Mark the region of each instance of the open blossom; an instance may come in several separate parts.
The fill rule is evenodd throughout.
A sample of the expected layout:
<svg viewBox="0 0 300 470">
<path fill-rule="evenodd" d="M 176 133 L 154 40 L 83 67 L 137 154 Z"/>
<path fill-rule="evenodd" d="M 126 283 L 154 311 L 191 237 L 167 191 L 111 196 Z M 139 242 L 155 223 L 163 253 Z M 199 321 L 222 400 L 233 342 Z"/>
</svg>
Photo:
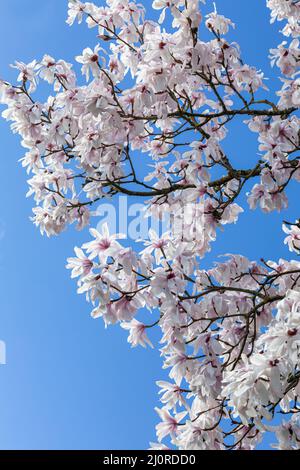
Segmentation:
<svg viewBox="0 0 300 470">
<path fill-rule="evenodd" d="M 85 4 L 78 0 L 69 0 L 68 7 L 68 15 L 67 24 L 72 25 L 77 19 L 78 23 L 81 23 L 83 18 L 83 14 L 85 10 Z"/>
<path fill-rule="evenodd" d="M 68 263 L 66 267 L 69 269 L 72 269 L 71 274 L 71 278 L 78 277 L 78 276 L 83 277 L 90 273 L 93 267 L 93 263 L 84 253 L 80 248 L 76 247 L 75 246 L 74 250 L 77 257 L 75 258 L 71 258 L 73 257 L 68 258 Z"/>
<path fill-rule="evenodd" d="M 149 241 L 145 241 L 145 245 L 148 246 L 140 253 L 143 254 L 151 254 L 154 250 L 155 254 L 155 259 L 157 264 L 160 264 L 160 260 L 164 255 L 164 249 L 168 245 L 169 241 L 169 237 L 168 234 L 163 234 L 161 238 L 157 234 L 153 229 L 149 229 Z"/>
<path fill-rule="evenodd" d="M 99 75 L 99 62 L 100 58 L 98 53 L 101 48 L 98 44 L 93 50 L 89 48 L 85 48 L 82 53 L 82 55 L 76 57 L 76 61 L 82 64 L 83 64 L 81 70 L 82 70 L 82 74 L 85 75 L 87 81 L 89 80 L 90 72 L 91 71 L 93 76 L 96 77 Z"/>
<path fill-rule="evenodd" d="M 28 64 L 18 61 L 16 61 L 14 65 L 11 65 L 12 68 L 16 68 L 19 72 L 19 74 L 17 80 L 20 82 L 24 83 L 29 82 L 28 92 L 31 93 L 35 91 L 37 87 L 37 83 L 38 77 L 37 72 L 40 66 L 39 65 L 36 60 L 34 60 Z"/>
<path fill-rule="evenodd" d="M 176 1 L 164 0 L 155 0 L 152 2 L 152 6 L 154 10 L 161 10 L 162 8 L 162 11 L 159 18 L 159 23 L 162 24 L 165 18 L 165 15 L 167 8 L 171 7 L 177 3 Z"/>
<path fill-rule="evenodd" d="M 142 323 L 135 319 L 134 319 L 127 323 L 125 322 L 121 323 L 121 327 L 125 329 L 130 331 L 129 337 L 128 338 L 128 342 L 133 345 L 131 346 L 134 347 L 140 345 L 144 347 L 148 345 L 153 348 L 153 346 L 146 333 L 146 326 Z"/>
<path fill-rule="evenodd" d="M 175 436 L 178 431 L 178 427 L 182 419 L 186 416 L 186 412 L 179 413 L 174 417 L 169 413 L 167 409 L 163 408 L 162 409 L 156 408 L 156 410 L 162 420 L 163 421 L 156 426 L 158 440 L 160 443 L 162 439 L 170 434 L 172 437 Z"/>
<path fill-rule="evenodd" d="M 164 381 L 157 381 L 156 383 L 161 389 L 158 393 L 162 394 L 161 401 L 166 407 L 167 408 L 173 408 L 175 409 L 178 403 L 181 405 L 186 405 L 186 401 L 183 395 L 182 390 L 178 385 Z"/>
<path fill-rule="evenodd" d="M 284 75 L 291 76 L 297 71 L 300 54 L 299 41 L 298 39 L 294 39 L 289 45 L 285 40 L 279 45 L 277 49 L 270 49 L 271 57 L 270 55 L 272 65 L 276 64 L 280 69 Z"/>
<path fill-rule="evenodd" d="M 273 444 L 272 447 L 278 450 L 300 450 L 300 421 L 298 415 L 293 415 L 290 421 L 284 420 L 280 425 L 276 427 L 275 431 L 278 442 L 277 444 Z"/>
<path fill-rule="evenodd" d="M 212 29 L 217 33 L 221 35 L 225 35 L 228 31 L 230 26 L 235 27 L 234 23 L 229 19 L 225 17 L 222 15 L 218 15 L 215 5 L 215 11 L 207 15 L 207 17 L 206 24 L 207 28 Z"/>
<path fill-rule="evenodd" d="M 160 16 L 158 22 L 150 19 L 143 5 L 131 0 L 108 0 L 100 5 L 78 0 L 69 0 L 67 24 L 85 22 L 95 33 L 99 42 L 94 48 L 87 47 L 75 58 L 87 83 L 83 84 L 72 64 L 48 54 L 28 64 L 19 61 L 13 66 L 17 71 L 16 86 L 0 79 L 0 101 L 5 107 L 1 117 L 10 122 L 12 132 L 19 135 L 25 152 L 20 162 L 29 175 L 27 197 L 32 197 L 34 204 L 32 222 L 47 236 L 57 235 L 73 224 L 80 230 L 91 224 L 99 203 L 105 212 L 106 202 L 114 202 L 119 194 L 144 201 L 146 215 L 155 220 L 155 228 L 169 222 L 168 228 L 137 235 L 132 246 L 121 242 L 125 235 L 110 233 L 107 222 L 99 229 L 88 227 L 92 239 L 75 248 L 75 255 L 67 259 L 67 267 L 76 280 L 78 293 L 83 294 L 91 305 L 91 316 L 104 322 L 105 327 L 118 324 L 127 332 L 130 346 L 159 347 L 162 367 L 169 378 L 157 381 L 162 409 L 157 409 L 161 421 L 156 427 L 158 443 L 151 444 L 153 449 L 206 450 L 253 450 L 263 441 L 265 432 L 270 431 L 277 436 L 276 449 L 299 449 L 300 343 L 300 263 L 297 258 L 253 261 L 240 254 L 226 255 L 216 263 L 210 263 L 215 242 L 230 224 L 238 224 L 241 214 L 249 208 L 267 213 L 287 209 L 290 184 L 299 184 L 300 110 L 300 2 L 293 0 L 265 0 L 273 22 L 280 21 L 285 40 L 270 50 L 271 64 L 279 75 L 275 92 L 269 93 L 263 71 L 246 62 L 238 43 L 226 35 L 235 24 L 215 9 L 208 14 L 203 0 L 154 0 L 152 6 Z M 237 150 L 235 159 L 228 151 L 227 139 L 234 138 L 235 124 L 243 125 L 257 136 L 257 152 L 248 159 L 246 144 Z M 290 221 L 284 213 L 285 244 L 292 253 L 300 254 L 300 220 Z M 51 89 L 45 102 L 34 95 L 41 81 Z M 148 219 L 134 220 L 136 232 Z M 204 16 L 206 29 L 200 24 Z M 160 333 L 151 335 L 152 328 Z"/>
<path fill-rule="evenodd" d="M 43 58 L 40 63 L 39 76 L 41 78 L 50 84 L 54 84 L 54 91 L 60 91 L 62 87 L 66 89 L 73 85 L 75 85 L 76 79 L 74 72 L 72 70 L 72 65 L 62 60 L 57 61 L 50 55 L 46 54 Z"/>
<path fill-rule="evenodd" d="M 282 33 L 288 36 L 292 35 L 294 37 L 299 36 L 300 31 L 299 24 L 299 19 L 300 15 L 299 6 L 298 2 L 294 0 L 267 0 L 267 5 L 271 10 L 271 22 L 287 20 L 287 23 L 283 29 Z"/>
</svg>

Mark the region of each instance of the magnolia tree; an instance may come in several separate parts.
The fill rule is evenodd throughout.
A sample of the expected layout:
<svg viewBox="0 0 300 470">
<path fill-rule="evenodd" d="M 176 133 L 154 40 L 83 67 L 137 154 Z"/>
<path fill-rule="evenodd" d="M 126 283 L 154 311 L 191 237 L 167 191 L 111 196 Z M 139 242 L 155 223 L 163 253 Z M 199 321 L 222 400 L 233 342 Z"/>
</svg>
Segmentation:
<svg viewBox="0 0 300 470">
<path fill-rule="evenodd" d="M 19 73 L 16 85 L 1 81 L 1 102 L 7 105 L 2 117 L 11 122 L 13 132 L 20 134 L 26 152 L 21 164 L 31 173 L 28 192 L 35 200 L 33 223 L 49 236 L 57 235 L 74 222 L 80 230 L 89 224 L 96 204 L 117 194 L 142 198 L 149 215 L 158 219 L 168 212 L 171 221 L 169 230 L 161 236 L 151 231 L 139 253 L 121 243 L 119 235 L 110 235 L 105 224 L 102 231 L 90 228 L 91 240 L 75 250 L 76 257 L 69 258 L 67 266 L 78 279 L 78 293 L 84 293 L 93 306 L 92 317 L 103 317 L 105 325 L 118 324 L 128 331 L 131 345 L 152 346 L 148 334 L 150 328 L 161 329 L 163 366 L 169 371 L 170 381 L 159 381 L 162 407 L 158 410 L 157 441 L 152 448 L 203 449 L 256 449 L 266 431 L 274 432 L 274 447 L 280 449 L 300 449 L 300 261 L 250 261 L 242 255 L 232 255 L 205 271 L 200 263 L 223 225 L 236 223 L 242 210 L 239 197 L 249 184 L 248 205 L 267 213 L 287 207 L 286 189 L 292 180 L 300 181 L 300 136 L 299 127 L 300 89 L 299 66 L 300 2 L 296 0 L 266 0 L 272 22 L 281 21 L 286 40 L 270 51 L 271 64 L 278 68 L 279 87 L 275 101 L 265 85 L 263 73 L 242 60 L 239 46 L 226 40 L 227 31 L 235 25 L 215 10 L 203 18 L 198 0 L 154 0 L 152 8 L 160 13 L 158 23 L 148 19 L 143 5 L 127 0 L 108 0 L 105 6 L 70 0 L 67 23 L 86 21 L 89 28 L 94 28 L 100 43 L 93 49 L 87 48 L 77 57 L 84 79 L 78 81 L 71 64 L 46 55 L 39 61 L 14 64 Z M 222 148 L 229 122 L 240 118 L 258 137 L 260 157 L 253 156 L 253 166 L 244 168 L 242 159 L 238 169 Z M 283 222 L 284 241 L 295 256 L 300 253 L 300 220 Z M 39 81 L 46 81 L 54 91 L 44 103 L 34 99 Z"/>
</svg>

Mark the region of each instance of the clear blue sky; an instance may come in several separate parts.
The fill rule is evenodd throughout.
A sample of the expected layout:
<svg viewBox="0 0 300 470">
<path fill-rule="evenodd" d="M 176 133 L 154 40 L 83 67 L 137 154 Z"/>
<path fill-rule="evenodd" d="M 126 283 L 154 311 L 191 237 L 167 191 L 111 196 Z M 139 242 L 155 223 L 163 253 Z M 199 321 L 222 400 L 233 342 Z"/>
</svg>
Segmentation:
<svg viewBox="0 0 300 470">
<path fill-rule="evenodd" d="M 87 230 L 79 233 L 72 228 L 57 238 L 43 238 L 29 220 L 33 201 L 24 198 L 27 190 L 25 173 L 17 161 L 22 155 L 19 139 L 11 134 L 7 124 L 0 121 L 1 151 L 0 268 L 0 338 L 7 343 L 7 366 L 0 366 L 0 449 L 146 449 L 150 440 L 155 440 L 154 427 L 158 420 L 153 407 L 158 405 L 155 381 L 164 377 L 158 350 L 131 349 L 126 341 L 126 332 L 117 327 L 105 330 L 102 321 L 94 321 L 89 317 L 90 307 L 83 297 L 77 295 L 75 285 L 65 267 L 66 258 L 72 254 L 74 245 L 79 245 L 89 237 Z M 11 0 L 1 5 L 0 29 L 0 77 L 13 80 L 14 72 L 7 66 L 16 59 L 28 62 L 46 53 L 70 61 L 86 47 L 95 45 L 94 30 L 90 31 L 84 26 L 69 27 L 65 24 L 67 0 Z M 212 262 L 220 253 L 239 252 L 254 259 L 289 257 L 289 253 L 282 244 L 281 219 L 298 217 L 295 185 L 291 190 L 290 208 L 282 214 L 263 215 L 258 211 L 243 214 L 238 225 L 225 228 L 206 263 Z M 219 12 L 230 17 L 238 25 L 232 38 L 241 44 L 245 60 L 262 68 L 269 77 L 275 76 L 267 61 L 268 49 L 281 41 L 277 26 L 269 25 L 269 13 L 263 0 L 244 2 L 236 0 L 218 0 L 217 4 Z M 226 151 L 243 167 L 256 160 L 257 150 L 256 137 L 239 124 L 234 124 L 231 139 L 226 142 Z M 148 7 L 152 3 L 147 0 L 142 3 Z M 270 80 L 271 87 L 277 82 Z"/>
</svg>

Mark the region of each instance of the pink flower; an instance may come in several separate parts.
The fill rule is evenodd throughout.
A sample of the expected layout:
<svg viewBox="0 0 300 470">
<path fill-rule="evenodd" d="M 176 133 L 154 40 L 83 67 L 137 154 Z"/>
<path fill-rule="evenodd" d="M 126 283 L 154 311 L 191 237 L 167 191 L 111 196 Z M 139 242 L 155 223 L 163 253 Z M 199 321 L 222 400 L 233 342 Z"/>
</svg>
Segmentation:
<svg viewBox="0 0 300 470">
<path fill-rule="evenodd" d="M 158 409 L 160 408 L 154 408 L 159 415 L 162 420 L 163 421 L 156 426 L 158 441 L 161 442 L 163 438 L 169 435 L 174 438 L 178 432 L 178 427 L 181 421 L 186 415 L 185 411 L 177 414 L 176 417 L 173 417 L 166 408 Z"/>
<path fill-rule="evenodd" d="M 148 345 L 152 348 L 154 347 L 153 346 L 151 342 L 148 338 L 146 332 L 146 326 L 142 323 L 135 319 L 134 319 L 129 322 L 130 323 L 123 322 L 121 323 L 121 327 L 125 329 L 130 331 L 129 338 L 128 336 L 128 341 L 132 346 L 133 347 L 140 345 L 144 347 Z"/>
<path fill-rule="evenodd" d="M 109 257 L 114 257 L 122 248 L 120 244 L 116 240 L 119 238 L 123 238 L 126 236 L 121 234 L 110 235 L 107 223 L 102 225 L 102 233 L 100 233 L 95 229 L 90 229 L 90 234 L 94 237 L 93 241 L 85 243 L 83 247 L 90 255 L 90 259 L 93 259 L 98 256 L 100 261 L 105 264 Z"/>
<path fill-rule="evenodd" d="M 75 246 L 74 250 L 77 256 L 78 257 L 71 257 L 67 259 L 68 263 L 67 266 L 66 264 L 67 269 L 72 269 L 71 274 L 71 278 L 78 277 L 78 276 L 81 278 L 87 276 L 91 271 L 93 267 L 93 263 L 83 252 L 80 248 L 76 247 Z"/>
</svg>

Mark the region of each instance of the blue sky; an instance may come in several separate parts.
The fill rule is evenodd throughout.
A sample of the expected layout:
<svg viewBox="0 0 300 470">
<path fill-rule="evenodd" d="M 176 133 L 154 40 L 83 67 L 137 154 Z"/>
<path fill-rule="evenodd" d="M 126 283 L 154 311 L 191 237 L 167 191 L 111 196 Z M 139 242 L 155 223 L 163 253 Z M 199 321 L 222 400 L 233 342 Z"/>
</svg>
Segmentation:
<svg viewBox="0 0 300 470">
<path fill-rule="evenodd" d="M 7 346 L 7 365 L 0 367 L 0 449 L 144 449 L 155 436 L 154 427 L 158 419 L 153 407 L 158 405 L 156 381 L 163 377 L 158 350 L 131 349 L 126 341 L 126 332 L 117 327 L 105 330 L 102 321 L 92 320 L 89 315 L 90 307 L 76 292 L 76 287 L 65 268 L 66 258 L 72 254 L 74 245 L 79 245 L 89 238 L 87 230 L 79 233 L 72 228 L 57 238 L 42 237 L 30 221 L 32 201 L 24 198 L 27 188 L 25 173 L 17 161 L 22 155 L 19 139 L 11 133 L 7 124 L 0 120 L 1 151 L 0 270 L 0 339 L 5 341 Z M 67 0 L 11 0 L 1 5 L 0 29 L 0 77 L 13 80 L 15 73 L 7 66 L 16 59 L 28 62 L 46 53 L 71 62 L 84 48 L 95 44 L 94 30 L 90 31 L 84 26 L 69 27 L 65 24 Z M 282 214 L 262 215 L 259 211 L 243 213 L 237 226 L 226 227 L 204 265 L 209 264 L 221 253 L 239 252 L 254 259 L 288 257 L 289 253 L 283 245 L 281 220 L 298 218 L 296 200 L 297 189 L 294 185 L 290 191 L 290 208 Z M 218 0 L 217 4 L 219 12 L 233 19 L 237 27 L 231 38 L 241 44 L 245 61 L 259 67 L 271 78 L 275 76 L 267 60 L 268 50 L 282 40 L 278 32 L 278 25 L 269 25 L 269 13 L 263 0 L 252 0 L 251 4 L 234 0 Z M 238 123 L 233 125 L 231 137 L 226 143 L 226 150 L 240 166 L 246 167 L 257 159 L 256 136 L 249 133 L 245 127 Z M 272 78 L 269 85 L 271 89 L 278 83 Z M 151 5 L 151 1 L 144 1 L 146 7 Z"/>
</svg>

